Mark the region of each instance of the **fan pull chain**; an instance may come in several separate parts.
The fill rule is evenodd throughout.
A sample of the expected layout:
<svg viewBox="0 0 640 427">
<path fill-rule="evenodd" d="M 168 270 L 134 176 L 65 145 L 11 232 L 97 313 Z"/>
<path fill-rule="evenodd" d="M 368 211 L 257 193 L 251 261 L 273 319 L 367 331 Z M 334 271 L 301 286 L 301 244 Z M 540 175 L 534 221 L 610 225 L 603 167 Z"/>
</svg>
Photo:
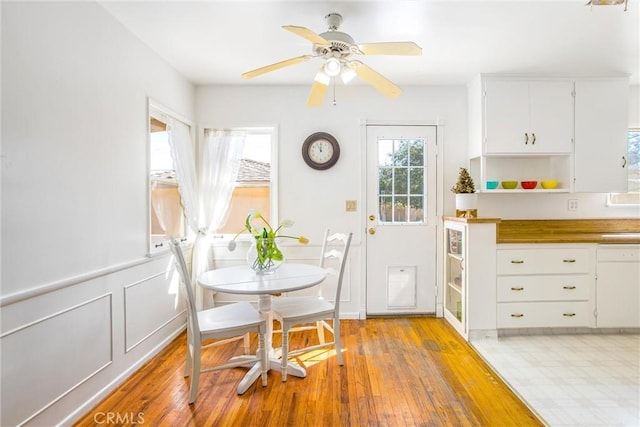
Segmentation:
<svg viewBox="0 0 640 427">
<path fill-rule="evenodd" d="M 336 106 L 337 104 L 335 96 L 335 85 L 335 77 L 332 77 L 333 91 L 333 106 Z"/>
</svg>

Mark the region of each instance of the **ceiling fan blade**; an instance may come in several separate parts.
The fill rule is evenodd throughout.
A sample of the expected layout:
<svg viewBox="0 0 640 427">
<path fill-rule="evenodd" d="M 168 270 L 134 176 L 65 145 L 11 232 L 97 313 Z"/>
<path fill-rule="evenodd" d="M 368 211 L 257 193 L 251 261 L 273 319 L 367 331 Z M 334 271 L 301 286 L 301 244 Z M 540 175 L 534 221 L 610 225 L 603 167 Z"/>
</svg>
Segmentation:
<svg viewBox="0 0 640 427">
<path fill-rule="evenodd" d="M 389 80 L 366 65 L 359 61 L 349 61 L 348 66 L 354 70 L 358 76 L 388 97 L 393 98 L 398 96 L 402 93 L 402 89 Z"/>
<path fill-rule="evenodd" d="M 326 40 L 311 30 L 305 27 L 294 26 L 292 25 L 283 26 L 283 28 L 287 30 L 308 40 L 317 45 L 327 45 L 331 44 Z"/>
<path fill-rule="evenodd" d="M 413 42 L 383 42 L 379 43 L 371 43 L 358 45 L 359 50 L 366 55 L 397 55 L 418 56 L 422 54 L 422 48 Z"/>
<path fill-rule="evenodd" d="M 303 55 L 298 57 L 292 58 L 279 62 L 272 64 L 250 71 L 246 72 L 241 75 L 243 79 L 248 79 L 279 69 L 292 65 L 299 63 L 304 62 L 312 58 L 312 55 Z"/>
<path fill-rule="evenodd" d="M 313 83 L 312 87 L 307 100 L 307 107 L 313 107 L 320 106 L 322 103 L 326 92 L 328 87 L 328 85 L 323 82 L 317 76 Z M 318 74 L 322 73 L 320 71 Z"/>
</svg>

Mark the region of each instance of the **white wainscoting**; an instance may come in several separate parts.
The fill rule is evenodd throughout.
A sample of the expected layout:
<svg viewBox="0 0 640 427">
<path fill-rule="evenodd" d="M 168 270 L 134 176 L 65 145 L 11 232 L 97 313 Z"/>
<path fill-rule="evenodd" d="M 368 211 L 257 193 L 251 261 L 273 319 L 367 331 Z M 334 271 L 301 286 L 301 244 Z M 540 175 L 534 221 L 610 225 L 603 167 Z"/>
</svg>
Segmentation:
<svg viewBox="0 0 640 427">
<path fill-rule="evenodd" d="M 3 305 L 0 344 L 2 359 L 2 396 L 0 425 L 50 425 L 69 424 L 90 411 L 97 403 L 184 330 L 185 326 L 185 309 L 182 300 L 177 297 L 177 279 L 172 258 L 167 253 L 142 262 L 134 262 L 119 269 L 108 269 L 103 272 L 89 273 L 74 282 L 67 280 L 42 285 L 48 292 L 39 292 L 33 289 L 26 290 L 22 299 L 14 295 L 10 304 Z"/>
</svg>

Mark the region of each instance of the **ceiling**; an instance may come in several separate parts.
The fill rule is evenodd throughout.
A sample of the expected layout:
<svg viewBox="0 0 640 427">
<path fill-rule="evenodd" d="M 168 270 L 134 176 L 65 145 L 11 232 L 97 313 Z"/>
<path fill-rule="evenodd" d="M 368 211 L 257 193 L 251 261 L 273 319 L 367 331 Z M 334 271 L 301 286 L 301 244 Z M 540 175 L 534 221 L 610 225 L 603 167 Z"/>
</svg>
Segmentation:
<svg viewBox="0 0 640 427">
<path fill-rule="evenodd" d="M 387 1 L 241 1 L 122 1 L 102 0 L 103 7 L 132 32 L 196 85 L 252 85 L 297 84 L 310 85 L 322 61 L 318 58 L 247 80 L 240 79 L 242 73 L 268 64 L 311 53 L 311 42 L 283 29 L 283 25 L 304 26 L 317 33 L 327 31 L 324 15 L 333 11 L 344 16 L 340 30 L 351 35 L 357 43 L 392 41 L 414 41 L 423 48 L 423 56 L 358 56 L 362 61 L 400 86 L 464 84 L 477 73 L 525 73 L 584 74 L 629 73 L 633 84 L 638 84 L 640 67 L 639 0 L 629 0 L 627 12 L 623 6 L 585 6 L 586 0 L 553 0 Z"/>
</svg>

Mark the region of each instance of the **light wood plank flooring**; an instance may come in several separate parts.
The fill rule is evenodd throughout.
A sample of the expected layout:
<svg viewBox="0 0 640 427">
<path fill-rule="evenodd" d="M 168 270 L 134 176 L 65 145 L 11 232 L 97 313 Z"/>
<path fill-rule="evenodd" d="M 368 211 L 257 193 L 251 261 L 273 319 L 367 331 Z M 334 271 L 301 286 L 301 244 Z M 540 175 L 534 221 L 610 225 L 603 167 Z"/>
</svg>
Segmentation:
<svg viewBox="0 0 640 427">
<path fill-rule="evenodd" d="M 302 355 L 297 360 L 307 368 L 307 377 L 303 379 L 289 376 L 284 384 L 278 372 L 269 371 L 267 387 L 262 387 L 258 380 L 243 396 L 236 395 L 235 388 L 247 369 L 239 368 L 202 374 L 196 404 L 188 405 L 188 380 L 183 377 L 186 335 L 181 335 L 76 424 L 80 426 L 94 426 L 109 413 L 126 418 L 126 414 L 140 414 L 141 425 L 162 426 L 536 426 L 543 425 L 444 320 L 430 317 L 382 318 L 341 321 L 345 366 L 339 367 L 333 349 Z M 211 349 L 204 357 L 203 364 L 220 362 L 241 351 L 241 342 L 228 346 Z M 292 349 L 318 342 L 314 331 L 291 333 L 290 344 Z M 279 335 L 274 335 L 274 346 L 279 345 Z M 252 337 L 254 349 L 257 340 Z"/>
</svg>

